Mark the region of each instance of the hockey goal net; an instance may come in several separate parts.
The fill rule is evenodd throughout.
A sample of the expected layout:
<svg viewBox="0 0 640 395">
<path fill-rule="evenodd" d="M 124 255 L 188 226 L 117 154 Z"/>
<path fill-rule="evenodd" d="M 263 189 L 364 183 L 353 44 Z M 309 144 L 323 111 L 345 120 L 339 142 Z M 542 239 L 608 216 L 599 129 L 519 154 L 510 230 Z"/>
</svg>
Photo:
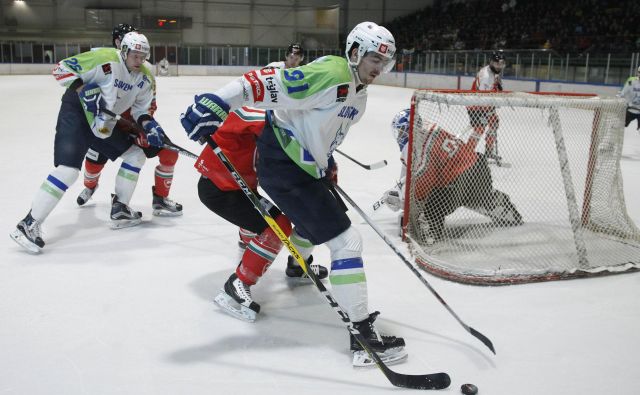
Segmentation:
<svg viewBox="0 0 640 395">
<path fill-rule="evenodd" d="M 449 91 L 419 90 L 413 95 L 403 226 L 404 234 L 417 263 L 428 271 L 440 276 L 461 282 L 492 285 L 552 280 L 632 271 L 640 268 L 640 232 L 627 213 L 619 164 L 623 142 L 625 102 L 620 99 L 577 94 Z"/>
</svg>

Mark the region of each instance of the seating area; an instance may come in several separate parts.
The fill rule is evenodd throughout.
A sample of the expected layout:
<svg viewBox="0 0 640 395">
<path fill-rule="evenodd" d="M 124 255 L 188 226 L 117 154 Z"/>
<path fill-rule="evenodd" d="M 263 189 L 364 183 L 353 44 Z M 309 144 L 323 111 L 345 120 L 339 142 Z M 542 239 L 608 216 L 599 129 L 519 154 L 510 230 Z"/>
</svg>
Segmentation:
<svg viewBox="0 0 640 395">
<path fill-rule="evenodd" d="M 435 0 L 434 5 L 407 16 L 395 19 L 388 24 L 398 43 L 398 49 L 418 53 L 439 50 L 489 50 L 499 48 L 522 49 L 551 49 L 561 53 L 607 53 L 628 54 L 640 50 L 640 25 L 637 20 L 640 10 L 640 2 L 635 1 L 591 0 L 558 0 L 553 2 L 544 0 L 473 0 L 464 2 Z"/>
</svg>

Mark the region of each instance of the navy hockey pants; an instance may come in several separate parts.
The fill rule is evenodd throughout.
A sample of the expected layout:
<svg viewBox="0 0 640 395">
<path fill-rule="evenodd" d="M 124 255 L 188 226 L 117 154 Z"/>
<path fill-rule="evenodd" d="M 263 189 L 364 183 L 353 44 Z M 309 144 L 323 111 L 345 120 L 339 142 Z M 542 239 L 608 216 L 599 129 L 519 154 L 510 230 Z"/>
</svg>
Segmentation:
<svg viewBox="0 0 640 395">
<path fill-rule="evenodd" d="M 322 179 L 316 179 L 307 173 L 288 157 L 275 137 L 272 127 L 267 123 L 257 142 L 258 152 L 258 161 L 257 165 L 259 185 L 263 188 L 276 204 L 295 226 L 297 234 L 310 241 L 315 245 L 320 245 L 339 235 L 352 225 L 343 207 L 330 190 Z"/>
<path fill-rule="evenodd" d="M 102 140 L 94 135 L 88 123 L 77 94 L 74 90 L 68 89 L 63 95 L 57 121 L 54 145 L 54 166 L 62 165 L 74 168 L 81 169 L 84 157 L 89 147 L 93 147 L 102 154 L 106 155 L 109 159 L 114 160 L 129 149 L 133 141 L 127 134 L 115 129 L 110 137 Z"/>
</svg>

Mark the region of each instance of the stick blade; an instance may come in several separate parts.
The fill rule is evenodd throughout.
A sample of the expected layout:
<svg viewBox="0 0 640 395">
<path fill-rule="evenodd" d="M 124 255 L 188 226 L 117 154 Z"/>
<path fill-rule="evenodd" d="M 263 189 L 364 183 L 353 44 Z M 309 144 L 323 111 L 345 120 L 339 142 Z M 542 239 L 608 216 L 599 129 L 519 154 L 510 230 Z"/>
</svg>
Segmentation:
<svg viewBox="0 0 640 395">
<path fill-rule="evenodd" d="M 469 330 L 472 335 L 478 339 L 484 344 L 492 351 L 495 356 L 496 352 L 492 343 L 487 337 L 478 331 L 471 327 L 469 327 Z"/>
<path fill-rule="evenodd" d="M 392 384 L 397 387 L 422 390 L 436 390 L 448 388 L 451 382 L 451 380 L 448 374 L 444 372 L 420 375 L 408 375 L 391 372 L 392 374 L 389 378 Z"/>
<path fill-rule="evenodd" d="M 386 166 L 387 165 L 387 161 L 385 160 L 384 160 L 368 165 L 368 167 L 371 171 L 372 170 L 378 169 Z"/>
</svg>

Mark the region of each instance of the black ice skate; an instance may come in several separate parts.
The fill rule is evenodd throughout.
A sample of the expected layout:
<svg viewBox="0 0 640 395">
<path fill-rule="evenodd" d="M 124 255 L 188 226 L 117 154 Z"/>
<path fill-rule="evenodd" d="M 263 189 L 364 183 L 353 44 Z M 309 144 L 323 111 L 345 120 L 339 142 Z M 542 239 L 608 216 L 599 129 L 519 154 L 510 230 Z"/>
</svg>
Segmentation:
<svg viewBox="0 0 640 395">
<path fill-rule="evenodd" d="M 362 321 L 353 323 L 354 327 L 362 334 L 384 363 L 389 364 L 395 363 L 407 357 L 407 353 L 404 349 L 405 343 L 404 339 L 400 337 L 382 335 L 378 332 L 373 323 L 380 313 L 376 311 L 370 314 L 368 318 Z M 353 335 L 350 335 L 351 344 L 350 348 L 353 354 L 353 365 L 356 367 L 363 367 L 374 366 L 375 363 L 368 354 L 357 341 Z"/>
<path fill-rule="evenodd" d="M 77 205 L 82 206 L 88 202 L 92 197 L 97 188 L 97 186 L 94 188 L 84 188 L 78 196 L 77 199 Z"/>
<path fill-rule="evenodd" d="M 15 230 L 9 235 L 13 240 L 24 248 L 29 252 L 35 254 L 40 253 L 45 244 L 42 238 L 41 223 L 33 218 L 30 211 L 24 219 L 18 223 Z"/>
<path fill-rule="evenodd" d="M 310 279 L 303 269 L 295 260 L 292 256 L 288 256 L 287 265 L 285 272 L 288 279 L 295 280 L 299 280 L 310 281 Z M 328 272 L 327 268 L 321 265 L 317 264 L 312 264 L 313 260 L 313 256 L 311 255 L 306 262 L 309 268 L 316 274 L 319 279 L 324 279 L 328 276 Z"/>
<path fill-rule="evenodd" d="M 225 310 L 224 311 L 237 318 L 249 322 L 254 322 L 260 310 L 260 305 L 254 302 L 251 295 L 250 286 L 241 281 L 234 272 L 225 283 L 219 294 L 214 298 L 214 302 Z"/>
<path fill-rule="evenodd" d="M 110 216 L 112 221 L 111 227 L 114 229 L 119 229 L 139 225 L 142 221 L 142 213 L 137 211 L 133 211 L 129 206 L 119 201 L 117 195 L 112 194 L 112 207 Z"/>
<path fill-rule="evenodd" d="M 152 200 L 153 216 L 164 216 L 168 217 L 171 216 L 179 216 L 183 215 L 183 208 L 181 204 L 177 203 L 166 197 L 159 196 L 155 192 L 155 187 L 152 187 L 153 201 Z"/>
</svg>

